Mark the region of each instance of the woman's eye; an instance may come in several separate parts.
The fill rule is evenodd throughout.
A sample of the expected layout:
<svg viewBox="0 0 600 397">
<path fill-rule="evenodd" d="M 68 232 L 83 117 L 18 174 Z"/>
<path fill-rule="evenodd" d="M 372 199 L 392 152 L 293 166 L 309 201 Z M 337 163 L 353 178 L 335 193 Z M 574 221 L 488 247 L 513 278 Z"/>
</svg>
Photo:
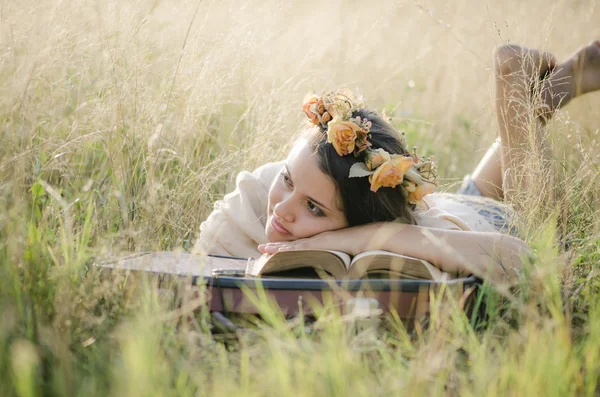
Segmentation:
<svg viewBox="0 0 600 397">
<path fill-rule="evenodd" d="M 289 176 L 284 172 L 281 173 L 284 182 L 287 186 L 291 187 L 292 185 L 291 178 L 290 180 Z"/>
<path fill-rule="evenodd" d="M 313 215 L 318 216 L 323 216 L 325 215 L 323 211 L 311 201 L 307 201 L 307 206 L 309 210 Z"/>
</svg>

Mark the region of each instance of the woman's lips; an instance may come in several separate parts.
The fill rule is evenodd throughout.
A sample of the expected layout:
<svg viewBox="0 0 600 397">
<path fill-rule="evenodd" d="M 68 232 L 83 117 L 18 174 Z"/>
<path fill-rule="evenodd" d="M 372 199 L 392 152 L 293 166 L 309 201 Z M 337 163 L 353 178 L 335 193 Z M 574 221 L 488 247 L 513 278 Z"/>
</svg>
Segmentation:
<svg viewBox="0 0 600 397">
<path fill-rule="evenodd" d="M 271 225 L 274 230 L 281 234 L 286 235 L 291 235 L 291 233 L 286 229 L 278 222 L 277 221 L 274 216 L 273 216 L 271 220 Z"/>
</svg>

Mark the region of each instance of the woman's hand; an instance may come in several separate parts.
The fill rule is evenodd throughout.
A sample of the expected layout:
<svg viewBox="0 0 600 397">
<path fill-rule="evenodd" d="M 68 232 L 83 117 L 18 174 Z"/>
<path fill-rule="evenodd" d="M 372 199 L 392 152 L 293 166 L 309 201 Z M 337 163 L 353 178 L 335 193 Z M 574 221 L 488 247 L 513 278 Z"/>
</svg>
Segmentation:
<svg viewBox="0 0 600 397">
<path fill-rule="evenodd" d="M 287 242 L 272 242 L 265 244 L 260 244 L 257 249 L 264 254 L 272 254 L 283 251 L 316 249 L 333 250 L 345 252 L 353 256 L 365 251 L 379 249 L 376 243 L 372 237 L 382 229 L 383 223 L 373 223 L 360 226 L 325 232 L 311 237 Z"/>
</svg>

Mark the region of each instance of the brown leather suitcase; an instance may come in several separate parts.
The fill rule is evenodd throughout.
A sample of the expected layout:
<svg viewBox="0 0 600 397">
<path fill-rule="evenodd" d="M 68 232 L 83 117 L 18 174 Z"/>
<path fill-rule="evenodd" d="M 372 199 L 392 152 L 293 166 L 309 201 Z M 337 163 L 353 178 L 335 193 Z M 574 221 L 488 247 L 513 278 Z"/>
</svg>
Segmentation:
<svg viewBox="0 0 600 397">
<path fill-rule="evenodd" d="M 261 306 L 268 301 L 288 316 L 309 315 L 326 303 L 338 306 L 345 312 L 349 308 L 369 311 L 373 313 L 395 312 L 401 320 L 420 319 L 429 315 L 431 298 L 442 291 L 451 291 L 466 308 L 466 302 L 471 301 L 479 281 L 474 276 L 444 281 L 393 279 L 331 280 L 299 278 L 249 278 L 243 276 L 246 262 L 245 258 L 226 257 L 213 255 L 209 257 L 219 258 L 219 269 L 202 262 L 202 257 L 186 253 L 185 252 L 145 252 L 98 263 L 102 267 L 147 274 L 157 278 L 160 288 L 165 292 L 172 290 L 175 285 L 180 285 L 182 281 L 193 286 L 205 286 L 197 290 L 206 293 L 205 298 L 210 311 L 226 314 L 260 314 Z"/>
</svg>

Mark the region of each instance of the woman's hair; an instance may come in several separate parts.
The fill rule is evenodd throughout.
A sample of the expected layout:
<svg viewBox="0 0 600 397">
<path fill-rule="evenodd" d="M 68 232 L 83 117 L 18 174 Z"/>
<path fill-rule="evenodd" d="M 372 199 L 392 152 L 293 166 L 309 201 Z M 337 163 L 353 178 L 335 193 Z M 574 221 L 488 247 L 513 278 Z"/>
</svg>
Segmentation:
<svg viewBox="0 0 600 397">
<path fill-rule="evenodd" d="M 354 226 L 381 221 L 388 222 L 396 220 L 409 224 L 415 224 L 415 219 L 413 213 L 414 205 L 409 203 L 405 192 L 400 185 L 394 188 L 383 187 L 376 192 L 371 191 L 369 177 L 361 177 L 349 178 L 349 172 L 352 165 L 358 162 L 364 162 L 364 152 L 357 157 L 352 155 L 340 156 L 336 151 L 332 144 L 328 143 L 326 133 L 321 126 L 310 129 L 308 141 L 317 154 L 319 168 L 334 181 L 343 210 L 349 226 Z M 375 112 L 365 109 L 360 109 L 352 113 L 353 118 L 360 116 L 363 119 L 368 119 L 372 124 L 368 140 L 371 144 L 371 149 L 382 149 L 391 154 L 409 155 L 402 143 L 400 135 L 390 124 Z"/>
</svg>

